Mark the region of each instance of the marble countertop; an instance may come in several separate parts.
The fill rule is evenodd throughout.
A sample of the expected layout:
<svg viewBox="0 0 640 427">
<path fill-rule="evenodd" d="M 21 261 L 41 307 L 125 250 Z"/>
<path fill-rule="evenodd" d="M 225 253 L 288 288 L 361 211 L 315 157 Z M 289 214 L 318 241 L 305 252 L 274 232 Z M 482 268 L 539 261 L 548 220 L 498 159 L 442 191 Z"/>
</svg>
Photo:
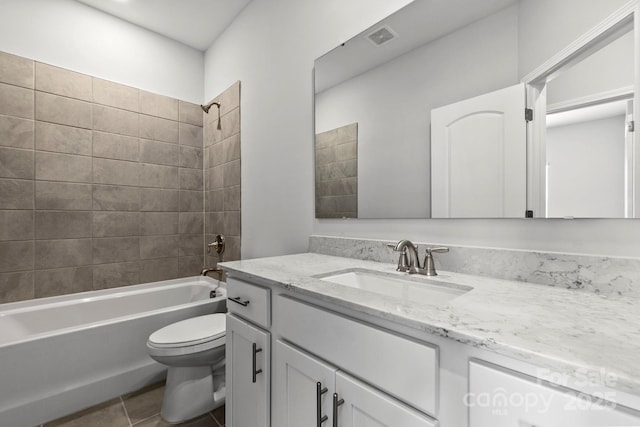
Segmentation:
<svg viewBox="0 0 640 427">
<path fill-rule="evenodd" d="M 219 265 L 231 275 L 247 279 L 258 278 L 271 285 L 280 287 L 343 307 L 502 354 L 563 375 L 583 378 L 587 375 L 606 375 L 614 381 L 607 386 L 640 397 L 640 312 L 637 299 L 625 297 L 615 298 L 540 285 L 439 271 L 439 275 L 433 278 L 411 275 L 412 280 L 441 281 L 470 286 L 472 290 L 440 306 L 433 306 L 398 297 L 390 297 L 325 281 L 315 277 L 338 271 L 357 269 L 373 270 L 405 278 L 409 275 L 395 272 L 395 265 L 310 253 L 228 262 Z"/>
</svg>

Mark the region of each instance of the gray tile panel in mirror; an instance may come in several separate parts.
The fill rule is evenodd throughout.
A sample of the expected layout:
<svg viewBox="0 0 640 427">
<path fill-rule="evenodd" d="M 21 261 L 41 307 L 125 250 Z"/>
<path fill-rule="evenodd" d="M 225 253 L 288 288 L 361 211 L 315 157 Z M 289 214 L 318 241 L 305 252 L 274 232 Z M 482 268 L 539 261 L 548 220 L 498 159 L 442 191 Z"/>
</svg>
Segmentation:
<svg viewBox="0 0 640 427">
<path fill-rule="evenodd" d="M 640 161 L 624 151 L 632 135 L 626 129 L 630 102 L 637 111 L 640 104 L 633 94 L 639 91 L 640 69 L 634 65 L 638 29 L 633 29 L 634 4 L 624 0 L 582 3 L 580 14 L 569 1 L 501 0 L 490 1 L 454 0 L 443 2 L 414 1 L 316 59 L 313 74 L 316 136 L 350 123 L 358 123 L 357 218 L 563 218 L 636 218 L 630 206 L 638 206 L 640 191 L 630 194 L 624 190 L 633 186 L 633 174 L 622 171 L 640 169 Z M 316 187 L 317 218 L 325 217 L 326 194 L 343 188 L 329 188 L 320 181 Z M 394 37 L 379 45 L 370 35 L 384 26 Z M 498 91 L 517 86 L 519 97 L 499 98 Z M 326 153 L 316 151 L 316 168 L 326 163 Z M 543 79 L 528 78 L 541 70 L 549 70 Z M 524 117 L 527 107 L 534 113 L 531 119 Z M 622 103 L 604 108 L 611 100 Z"/>
<path fill-rule="evenodd" d="M 437 271 L 446 271 L 567 288 L 583 292 L 591 292 L 611 297 L 620 296 L 640 297 L 640 259 L 573 254 L 445 245 L 451 250 L 447 253 L 438 254 L 434 256 Z M 314 253 L 381 262 L 397 263 L 398 257 L 387 245 L 391 241 L 327 236 L 310 236 L 309 251 Z M 427 246 L 443 246 L 427 242 L 413 242 L 419 245 L 421 259 Z"/>
<path fill-rule="evenodd" d="M 204 167 L 203 112 L 199 105 L 12 55 L 0 51 L 0 303 L 196 275 L 205 263 L 203 171 Z M 236 84 L 235 107 L 231 109 L 238 117 L 230 122 L 232 127 L 239 122 L 239 84 Z M 229 204 L 239 211 L 239 192 Z M 236 224 L 231 222 L 234 231 L 239 235 Z M 239 133 L 237 157 L 239 169 Z"/>
</svg>

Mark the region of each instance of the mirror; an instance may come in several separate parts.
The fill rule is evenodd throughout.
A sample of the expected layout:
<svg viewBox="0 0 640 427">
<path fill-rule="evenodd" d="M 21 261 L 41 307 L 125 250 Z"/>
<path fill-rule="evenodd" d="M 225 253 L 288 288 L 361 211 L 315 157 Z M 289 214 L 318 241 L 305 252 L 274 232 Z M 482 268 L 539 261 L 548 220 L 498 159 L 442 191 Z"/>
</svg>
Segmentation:
<svg viewBox="0 0 640 427">
<path fill-rule="evenodd" d="M 567 21 L 559 18 L 541 21 L 544 16 L 567 16 L 566 11 L 571 5 L 569 0 L 542 2 L 535 0 L 416 0 L 315 61 L 316 203 L 316 217 L 385 218 L 476 217 L 525 217 L 525 211 L 485 209 L 478 213 L 441 216 L 433 210 L 432 167 L 432 110 L 519 84 L 526 74 L 566 47 L 568 43 L 609 16 L 626 2 L 615 0 L 605 7 L 601 2 L 588 2 L 580 7 L 590 19 L 577 34 L 567 38 Z M 624 64 L 634 62 L 633 34 L 602 52 L 601 59 L 586 60 L 547 79 L 544 94 L 550 103 L 549 116 L 568 112 L 569 100 L 589 97 L 578 90 L 586 68 L 612 64 L 624 57 Z M 549 216 L 598 217 L 619 216 L 619 211 L 580 211 L 570 214 L 555 208 L 558 197 L 552 185 L 548 193 L 539 190 L 547 175 L 541 178 L 529 170 L 534 157 L 527 140 L 525 169 L 518 202 L 539 217 Z M 565 169 L 558 156 L 569 148 L 549 148 L 549 176 L 571 192 L 571 172 Z M 615 95 L 616 101 L 633 100 L 634 71 L 629 74 L 625 64 L 625 71 L 615 72 L 602 87 L 628 90 L 624 96 Z M 351 141 L 328 140 L 332 135 L 345 134 L 348 126 L 356 130 Z M 489 202 L 472 191 L 465 196 L 475 205 Z M 590 170 L 594 165 L 584 165 L 577 169 Z M 531 196 L 536 183 L 540 194 Z M 610 181 L 620 185 L 619 176 Z M 542 169 L 547 169 L 545 152 Z M 339 153 L 346 154 L 351 158 L 340 157 Z M 530 32 L 543 27 L 543 32 Z"/>
</svg>

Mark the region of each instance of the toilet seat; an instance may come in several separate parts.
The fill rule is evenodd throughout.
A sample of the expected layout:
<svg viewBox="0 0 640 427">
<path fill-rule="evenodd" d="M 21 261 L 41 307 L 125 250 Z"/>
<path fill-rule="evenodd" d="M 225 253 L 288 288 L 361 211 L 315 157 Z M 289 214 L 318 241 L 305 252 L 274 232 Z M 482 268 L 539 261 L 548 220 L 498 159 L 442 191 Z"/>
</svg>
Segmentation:
<svg viewBox="0 0 640 427">
<path fill-rule="evenodd" d="M 225 314 L 221 313 L 216 313 L 192 318 L 184 320 L 171 324 L 160 329 L 150 335 L 147 343 L 148 347 L 158 349 L 176 349 L 188 347 L 202 351 L 203 349 L 216 347 L 225 344 L 226 322 Z"/>
</svg>

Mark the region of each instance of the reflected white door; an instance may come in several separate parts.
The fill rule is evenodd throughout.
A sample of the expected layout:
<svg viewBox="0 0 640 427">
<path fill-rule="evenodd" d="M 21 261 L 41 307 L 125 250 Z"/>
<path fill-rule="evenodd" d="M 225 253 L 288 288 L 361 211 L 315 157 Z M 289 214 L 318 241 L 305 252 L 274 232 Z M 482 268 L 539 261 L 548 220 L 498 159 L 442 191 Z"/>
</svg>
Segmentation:
<svg viewBox="0 0 640 427">
<path fill-rule="evenodd" d="M 525 101 L 525 89 L 523 83 L 510 87 L 431 110 L 431 150 L 432 218 L 485 218 L 524 217 L 526 206 L 526 122 L 524 117 Z"/>
</svg>

